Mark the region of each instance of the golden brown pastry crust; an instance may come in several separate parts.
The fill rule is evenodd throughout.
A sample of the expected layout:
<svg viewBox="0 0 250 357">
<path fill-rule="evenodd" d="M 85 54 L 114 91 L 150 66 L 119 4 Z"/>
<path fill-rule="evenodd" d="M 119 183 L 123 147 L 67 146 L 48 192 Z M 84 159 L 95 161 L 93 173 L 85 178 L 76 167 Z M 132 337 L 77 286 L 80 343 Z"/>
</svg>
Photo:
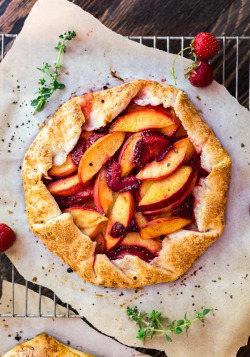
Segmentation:
<svg viewBox="0 0 250 357">
<path fill-rule="evenodd" d="M 11 350 L 4 354 L 2 357 L 50 357 L 76 357 L 80 356 L 85 357 L 95 357 L 85 353 L 72 348 L 61 343 L 48 334 L 42 333 L 44 334 L 39 335 L 34 338 L 15 347 Z"/>
<path fill-rule="evenodd" d="M 155 283 L 174 281 L 186 272 L 197 258 L 221 235 L 225 225 L 224 216 L 231 169 L 231 159 L 216 137 L 212 130 L 204 121 L 185 93 L 175 88 L 151 81 L 137 80 L 108 90 L 87 94 L 88 104 L 82 111 L 80 105 L 87 97 L 78 97 L 71 99 L 60 108 L 33 142 L 25 157 L 22 170 L 28 217 L 31 228 L 35 234 L 39 236 L 47 247 L 64 261 L 83 278 L 95 284 L 114 287 L 134 288 Z M 201 154 L 202 165 L 209 173 L 194 190 L 195 202 L 194 212 L 196 217 L 198 232 L 184 229 L 169 235 L 163 242 L 163 247 L 158 256 L 151 263 L 147 263 L 135 256 L 127 255 L 121 260 L 110 261 L 106 255 L 98 254 L 94 260 L 95 242 L 83 234 L 75 225 L 69 212 L 62 214 L 56 202 L 40 179 L 46 174 L 54 161 L 58 164 L 63 163 L 68 153 L 72 150 L 78 139 L 82 128 L 90 129 L 101 127 L 116 117 L 129 103 L 135 97 L 138 104 L 145 105 L 150 104 L 173 108 L 181 121 L 197 151 Z"/>
</svg>

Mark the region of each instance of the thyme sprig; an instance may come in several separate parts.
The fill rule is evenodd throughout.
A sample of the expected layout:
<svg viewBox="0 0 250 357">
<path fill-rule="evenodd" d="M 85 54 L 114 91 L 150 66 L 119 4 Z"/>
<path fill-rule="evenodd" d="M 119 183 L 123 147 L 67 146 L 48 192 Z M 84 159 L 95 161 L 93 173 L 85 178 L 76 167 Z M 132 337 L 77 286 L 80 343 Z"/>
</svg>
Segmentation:
<svg viewBox="0 0 250 357">
<path fill-rule="evenodd" d="M 164 336 L 168 342 L 174 342 L 169 335 L 170 333 L 181 334 L 185 330 L 187 335 L 190 326 L 193 322 L 200 321 L 204 324 L 204 316 L 208 314 L 212 309 L 204 309 L 203 312 L 196 312 L 196 317 L 190 321 L 187 317 L 186 312 L 183 320 L 175 320 L 171 322 L 172 323 L 167 322 L 168 318 L 162 316 L 161 312 L 154 310 L 150 313 L 143 313 L 136 308 L 127 307 L 127 312 L 128 318 L 138 325 L 138 334 L 136 338 L 141 339 L 145 343 L 146 338 L 151 337 L 149 338 Z"/>
<path fill-rule="evenodd" d="M 37 98 L 31 101 L 31 106 L 34 106 L 35 108 L 33 112 L 33 116 L 37 112 L 41 112 L 45 105 L 48 100 L 57 89 L 65 89 L 65 84 L 57 82 L 60 75 L 59 69 L 63 66 L 60 63 L 61 55 L 66 52 L 67 45 L 65 42 L 73 39 L 76 35 L 76 31 L 69 31 L 64 33 L 58 36 L 63 41 L 59 41 L 55 49 L 59 51 L 58 54 L 57 61 L 52 64 L 54 65 L 50 65 L 46 62 L 43 62 L 43 68 L 36 68 L 42 72 L 41 78 L 39 80 L 40 86 L 38 90 L 35 94 L 38 94 Z M 51 81 L 48 85 L 47 82 L 46 75 Z M 51 72 L 53 68 L 53 73 Z"/>
</svg>

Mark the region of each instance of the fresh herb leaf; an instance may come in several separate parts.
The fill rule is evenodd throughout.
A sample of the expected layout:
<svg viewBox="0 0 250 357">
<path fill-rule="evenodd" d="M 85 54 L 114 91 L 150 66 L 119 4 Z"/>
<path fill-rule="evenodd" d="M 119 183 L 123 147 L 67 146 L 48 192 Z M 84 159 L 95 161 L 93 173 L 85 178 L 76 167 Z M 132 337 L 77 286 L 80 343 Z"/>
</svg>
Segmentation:
<svg viewBox="0 0 250 357">
<path fill-rule="evenodd" d="M 62 66 L 60 63 L 60 59 L 63 52 L 65 54 L 67 45 L 65 42 L 73 39 L 76 35 L 76 31 L 69 31 L 64 33 L 58 36 L 63 41 L 59 42 L 55 48 L 59 51 L 58 55 L 57 60 L 53 65 L 50 65 L 46 62 L 43 63 L 43 68 L 36 68 L 42 72 L 41 78 L 39 80 L 40 86 L 38 91 L 38 95 L 36 99 L 31 100 L 31 106 L 35 106 L 34 110 L 33 115 L 37 112 L 42 111 L 44 107 L 48 100 L 57 89 L 63 90 L 66 86 L 62 83 L 59 83 L 57 80 L 60 75 L 59 70 Z M 46 82 L 45 75 L 53 81 L 47 85 Z M 51 73 L 53 68 L 53 73 Z"/>
<path fill-rule="evenodd" d="M 169 333 L 181 334 L 185 330 L 187 335 L 187 333 L 191 323 L 198 321 L 204 322 L 204 316 L 208 314 L 212 309 L 204 309 L 203 312 L 196 312 L 196 317 L 192 320 L 188 320 L 186 312 L 184 316 L 184 320 L 173 321 L 169 323 L 165 323 L 168 319 L 167 317 L 163 317 L 161 312 L 154 310 L 150 313 L 143 313 L 136 308 L 127 307 L 127 312 L 128 318 L 138 325 L 138 333 L 137 338 L 140 339 L 145 343 L 147 337 L 153 338 L 165 335 L 167 341 L 172 343 L 172 339 L 169 335 Z"/>
</svg>

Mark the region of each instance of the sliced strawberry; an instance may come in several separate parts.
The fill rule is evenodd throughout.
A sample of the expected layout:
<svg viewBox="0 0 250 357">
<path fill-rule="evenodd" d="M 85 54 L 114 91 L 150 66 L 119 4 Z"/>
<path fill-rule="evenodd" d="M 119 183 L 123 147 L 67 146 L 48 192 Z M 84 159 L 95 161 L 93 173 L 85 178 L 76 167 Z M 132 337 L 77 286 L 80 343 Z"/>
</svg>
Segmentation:
<svg viewBox="0 0 250 357">
<path fill-rule="evenodd" d="M 87 143 L 87 148 L 94 144 L 98 139 L 104 136 L 104 134 L 100 134 L 100 133 L 93 132 L 93 134 L 88 138 Z"/>
<path fill-rule="evenodd" d="M 140 166 L 141 162 L 142 155 L 144 146 L 145 146 L 145 142 L 144 142 L 143 138 L 139 140 L 135 143 L 133 154 L 133 159 L 132 161 L 137 167 Z"/>
<path fill-rule="evenodd" d="M 207 177 L 209 174 L 203 167 L 202 169 L 201 163 L 201 159 L 199 154 L 196 154 L 190 161 L 185 164 L 191 166 L 197 170 L 198 175 L 197 180 L 198 180 L 203 177 Z"/>
<path fill-rule="evenodd" d="M 191 194 L 186 197 L 186 198 L 181 204 L 181 205 L 176 208 L 172 211 L 174 216 L 184 217 L 187 218 L 191 218 L 193 214 L 193 208 L 194 198 Z"/>
<path fill-rule="evenodd" d="M 139 228 L 134 218 L 130 221 L 130 222 L 127 228 L 127 232 L 139 232 Z"/>
<path fill-rule="evenodd" d="M 132 175 L 129 176 L 123 179 L 121 179 L 121 168 L 120 164 L 114 161 L 107 169 L 106 172 L 106 177 L 107 183 L 110 189 L 115 192 L 122 192 L 137 189 L 140 185 L 140 183 L 138 179 Z"/>
<path fill-rule="evenodd" d="M 79 138 L 79 139 L 76 145 L 71 152 L 72 162 L 73 160 L 74 164 L 78 165 L 83 155 L 87 148 L 86 141 L 87 140 L 83 138 Z"/>
<path fill-rule="evenodd" d="M 114 238 L 116 238 L 125 237 L 127 233 L 125 228 L 122 223 L 118 222 L 115 222 L 111 229 L 111 230 L 109 234 Z"/>
<path fill-rule="evenodd" d="M 136 256 L 148 263 L 152 261 L 155 257 L 155 255 L 145 248 L 138 246 L 116 246 L 116 247 L 112 249 L 106 253 L 109 259 L 112 260 L 121 259 L 128 255 Z"/>
<path fill-rule="evenodd" d="M 147 130 L 142 133 L 143 137 L 149 148 L 150 153 L 152 157 L 153 157 L 155 161 L 161 161 L 165 156 L 172 146 L 170 141 L 168 137 L 161 133 L 149 130 Z"/>
<path fill-rule="evenodd" d="M 86 188 L 79 192 L 74 195 L 68 196 L 56 196 L 54 197 L 58 204 L 61 210 L 62 209 L 69 208 L 69 207 L 81 205 L 87 202 L 92 198 L 93 192 L 93 187 L 91 186 L 86 187 Z"/>
</svg>

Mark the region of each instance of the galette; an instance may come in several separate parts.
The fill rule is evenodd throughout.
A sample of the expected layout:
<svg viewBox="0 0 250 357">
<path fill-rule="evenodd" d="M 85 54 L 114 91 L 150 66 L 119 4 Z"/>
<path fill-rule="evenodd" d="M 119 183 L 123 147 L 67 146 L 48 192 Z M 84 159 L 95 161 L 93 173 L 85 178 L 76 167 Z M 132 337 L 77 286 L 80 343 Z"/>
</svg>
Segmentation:
<svg viewBox="0 0 250 357">
<path fill-rule="evenodd" d="M 90 355 L 63 344 L 51 336 L 47 334 L 43 333 L 30 340 L 20 344 L 9 351 L 1 357 L 32 357 L 30 356 L 39 357 L 79 357 L 77 356 L 86 357 L 95 357 Z"/>
<path fill-rule="evenodd" d="M 146 80 L 137 80 L 116 87 L 72 98 L 62 105 L 36 138 L 25 155 L 22 170 L 28 218 L 32 230 L 48 248 L 84 279 L 94 284 L 110 287 L 132 288 L 156 283 L 174 281 L 184 274 L 198 257 L 221 235 L 225 225 L 224 216 L 231 169 L 230 157 L 184 92 L 173 87 Z"/>
</svg>

